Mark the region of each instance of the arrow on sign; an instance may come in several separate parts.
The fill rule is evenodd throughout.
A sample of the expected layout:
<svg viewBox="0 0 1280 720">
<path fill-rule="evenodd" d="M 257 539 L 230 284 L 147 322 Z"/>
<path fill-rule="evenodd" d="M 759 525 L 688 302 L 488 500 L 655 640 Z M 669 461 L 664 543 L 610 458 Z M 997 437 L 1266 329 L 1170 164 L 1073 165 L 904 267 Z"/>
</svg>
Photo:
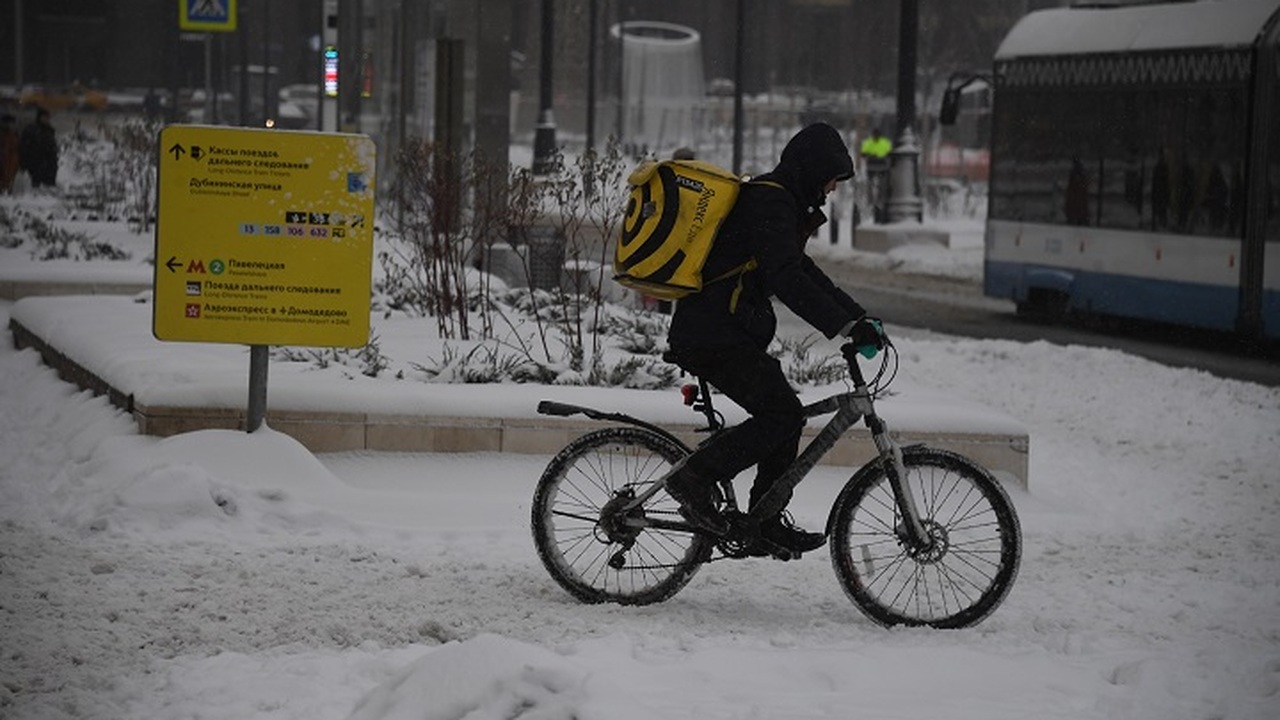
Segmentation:
<svg viewBox="0 0 1280 720">
<path fill-rule="evenodd" d="M 173 154 L 175 160 L 179 160 L 186 151 L 184 147 L 176 143 L 169 149 L 169 153 Z"/>
<path fill-rule="evenodd" d="M 164 265 L 172 272 L 176 272 L 177 268 L 183 267 L 182 266 L 181 262 L 177 260 L 176 256 L 172 256 Z"/>
</svg>

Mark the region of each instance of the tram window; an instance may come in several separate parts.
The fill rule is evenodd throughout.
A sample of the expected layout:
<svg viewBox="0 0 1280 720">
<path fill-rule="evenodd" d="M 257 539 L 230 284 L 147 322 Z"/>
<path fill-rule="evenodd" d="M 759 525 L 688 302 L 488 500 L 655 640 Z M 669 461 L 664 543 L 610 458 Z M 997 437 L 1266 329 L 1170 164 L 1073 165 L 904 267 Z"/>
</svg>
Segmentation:
<svg viewBox="0 0 1280 720">
<path fill-rule="evenodd" d="M 1242 86 L 1187 87 L 1163 86 L 1136 93 L 1130 86 L 1101 88 L 1063 87 L 1029 89 L 1006 86 L 997 95 L 991 195 L 992 217 L 1025 221 L 1237 237 L 1241 224 L 1243 176 L 1247 116 Z M 1280 186 L 1280 167 L 1271 166 Z M 1280 198 L 1274 211 L 1280 217 Z"/>
</svg>

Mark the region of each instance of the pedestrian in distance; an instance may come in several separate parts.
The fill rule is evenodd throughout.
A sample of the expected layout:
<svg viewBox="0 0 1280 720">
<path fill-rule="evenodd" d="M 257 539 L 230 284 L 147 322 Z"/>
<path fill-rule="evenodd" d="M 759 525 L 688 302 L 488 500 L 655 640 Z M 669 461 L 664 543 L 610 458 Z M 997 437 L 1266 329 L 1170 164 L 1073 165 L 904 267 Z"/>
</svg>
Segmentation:
<svg viewBox="0 0 1280 720">
<path fill-rule="evenodd" d="M 747 411 L 751 418 L 719 434 L 698 449 L 667 481 L 667 490 L 681 505 L 682 516 L 702 530 L 723 535 L 729 525 L 714 506 L 714 485 L 757 465 L 748 508 L 756 506 L 796 457 L 804 421 L 801 403 L 777 360 L 766 352 L 778 325 L 772 303 L 773 296 L 828 338 L 847 336 L 863 345 L 884 346 L 879 326 L 852 297 L 836 286 L 804 252 L 805 241 L 827 220 L 821 209 L 839 182 L 854 177 L 853 161 L 839 132 L 826 123 L 807 125 L 786 144 L 776 168 L 743 184 L 737 201 L 722 225 L 703 268 L 703 276 L 717 278 L 742 265 L 752 269 L 705 285 L 701 291 L 677 300 L 669 331 L 667 359 L 704 380 Z M 758 546 L 748 549 L 755 556 L 795 557 L 824 545 L 826 535 L 797 528 L 785 512 L 761 520 Z"/>
<path fill-rule="evenodd" d="M 888 156 L 892 150 L 892 142 L 883 134 L 878 126 L 873 128 L 869 136 L 863 140 L 860 146 L 860 154 L 867 172 L 882 171 L 888 171 Z"/>
<path fill-rule="evenodd" d="M 148 122 L 154 122 L 160 118 L 161 104 L 160 99 L 154 88 L 149 88 L 143 100 L 143 110 L 145 118 Z"/>
<path fill-rule="evenodd" d="M 11 114 L 0 115 L 0 194 L 12 194 L 15 179 L 21 167 L 20 154 L 20 138 L 16 125 L 16 118 Z"/>
<path fill-rule="evenodd" d="M 35 121 L 24 128 L 20 140 L 21 167 L 29 173 L 33 188 L 48 187 L 56 187 L 56 177 L 58 169 L 59 153 L 55 130 L 51 122 L 49 112 L 43 108 L 37 108 Z"/>
<path fill-rule="evenodd" d="M 872 208 L 873 219 L 878 223 L 888 222 L 887 215 L 889 156 L 893 149 L 892 142 L 881 131 L 877 125 L 871 131 L 870 135 L 861 142 L 859 152 L 865 176 L 866 203 Z"/>
</svg>

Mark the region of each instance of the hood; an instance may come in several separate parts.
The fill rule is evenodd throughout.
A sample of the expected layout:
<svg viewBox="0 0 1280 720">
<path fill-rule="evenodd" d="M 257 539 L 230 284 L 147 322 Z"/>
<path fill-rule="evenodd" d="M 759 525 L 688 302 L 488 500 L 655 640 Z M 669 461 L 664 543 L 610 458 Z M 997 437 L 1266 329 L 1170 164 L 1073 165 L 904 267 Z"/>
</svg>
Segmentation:
<svg viewBox="0 0 1280 720">
<path fill-rule="evenodd" d="M 828 124 L 819 122 L 809 125 L 796 134 L 786 145 L 774 174 L 788 180 L 801 200 L 809 204 L 821 199 L 824 186 L 832 179 L 844 180 L 854 176 L 853 162 L 848 149 L 838 131 Z"/>
</svg>

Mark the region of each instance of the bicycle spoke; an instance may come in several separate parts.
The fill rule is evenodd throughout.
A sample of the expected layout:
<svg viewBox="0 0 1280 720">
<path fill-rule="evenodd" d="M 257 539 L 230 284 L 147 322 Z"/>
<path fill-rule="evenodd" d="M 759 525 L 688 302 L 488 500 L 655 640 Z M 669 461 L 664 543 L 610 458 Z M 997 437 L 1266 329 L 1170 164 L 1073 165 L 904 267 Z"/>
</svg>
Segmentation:
<svg viewBox="0 0 1280 720">
<path fill-rule="evenodd" d="M 572 513 L 562 510 L 556 510 L 551 514 L 556 517 L 563 517 L 590 523 L 594 525 L 595 521 L 594 517 L 589 516 L 577 513 Z"/>
</svg>

